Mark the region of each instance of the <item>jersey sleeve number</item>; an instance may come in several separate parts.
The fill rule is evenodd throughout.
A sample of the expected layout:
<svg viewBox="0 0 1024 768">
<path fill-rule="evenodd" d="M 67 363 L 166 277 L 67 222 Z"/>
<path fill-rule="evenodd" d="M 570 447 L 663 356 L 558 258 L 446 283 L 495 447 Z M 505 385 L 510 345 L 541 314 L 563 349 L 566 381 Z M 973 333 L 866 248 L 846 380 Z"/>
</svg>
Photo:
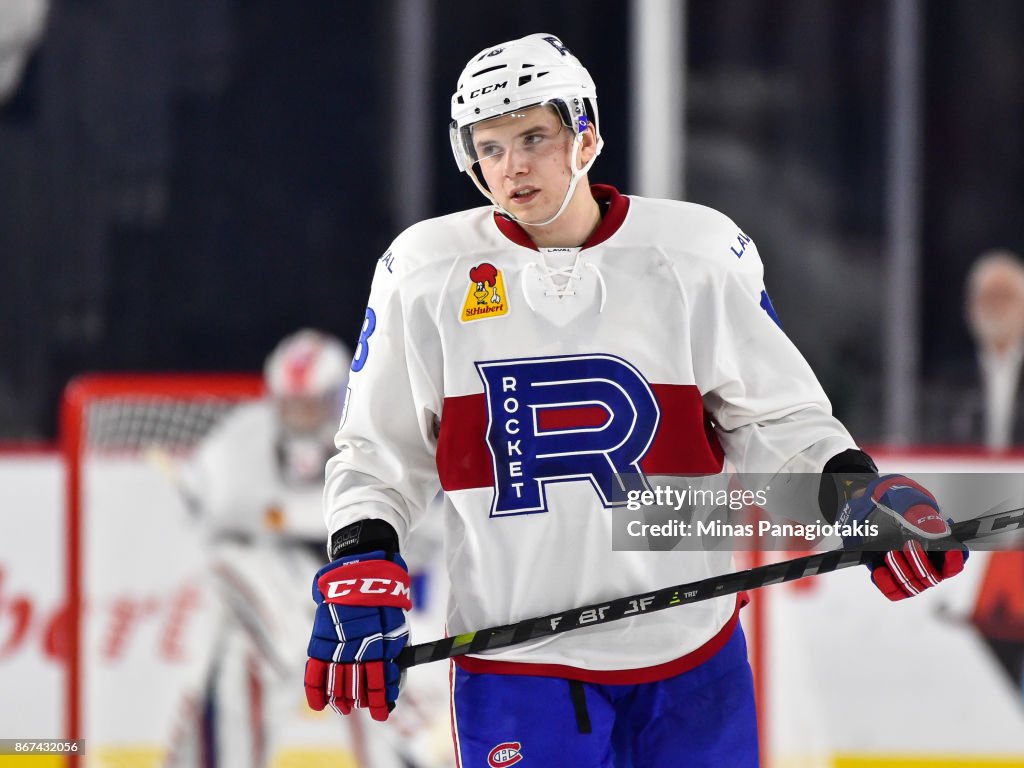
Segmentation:
<svg viewBox="0 0 1024 768">
<path fill-rule="evenodd" d="M 376 319 L 375 312 L 368 306 L 366 312 L 357 344 L 351 367 L 352 372 L 359 372 L 364 366 L 367 360 L 369 352 L 369 346 L 368 342 L 369 338 L 373 333 L 376 327 Z"/>
</svg>

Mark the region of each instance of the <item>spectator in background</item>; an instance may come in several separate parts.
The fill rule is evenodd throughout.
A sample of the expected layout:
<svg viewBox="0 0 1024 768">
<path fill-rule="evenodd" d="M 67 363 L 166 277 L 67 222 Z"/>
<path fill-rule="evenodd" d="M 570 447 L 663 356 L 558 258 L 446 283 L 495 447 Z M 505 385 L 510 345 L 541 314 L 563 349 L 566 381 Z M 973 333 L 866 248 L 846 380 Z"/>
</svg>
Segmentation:
<svg viewBox="0 0 1024 768">
<path fill-rule="evenodd" d="M 1006 250 L 990 250 L 979 256 L 969 271 L 966 283 L 966 304 L 965 311 L 968 328 L 976 344 L 977 376 L 976 396 L 968 401 L 968 406 L 957 415 L 956 431 L 973 442 L 983 444 L 991 450 L 1002 451 L 1013 445 L 1024 445 L 1024 410 L 1018 407 L 1021 393 L 1021 366 L 1024 359 L 1024 265 L 1016 255 Z"/>
</svg>

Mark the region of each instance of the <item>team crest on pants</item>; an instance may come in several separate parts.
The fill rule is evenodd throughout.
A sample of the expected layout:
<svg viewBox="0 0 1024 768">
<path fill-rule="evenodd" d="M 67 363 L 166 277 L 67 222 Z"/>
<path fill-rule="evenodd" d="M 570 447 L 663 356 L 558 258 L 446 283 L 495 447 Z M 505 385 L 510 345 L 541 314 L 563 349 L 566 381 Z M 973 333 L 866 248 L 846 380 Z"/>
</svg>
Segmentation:
<svg viewBox="0 0 1024 768">
<path fill-rule="evenodd" d="M 492 768 L 505 768 L 519 763 L 523 758 L 521 751 L 521 743 L 517 741 L 511 741 L 498 744 L 488 753 L 488 765 Z"/>
<path fill-rule="evenodd" d="M 490 263 L 485 262 L 470 269 L 468 275 L 470 283 L 460 318 L 465 322 L 504 315 L 508 313 L 508 301 L 502 272 Z"/>
</svg>

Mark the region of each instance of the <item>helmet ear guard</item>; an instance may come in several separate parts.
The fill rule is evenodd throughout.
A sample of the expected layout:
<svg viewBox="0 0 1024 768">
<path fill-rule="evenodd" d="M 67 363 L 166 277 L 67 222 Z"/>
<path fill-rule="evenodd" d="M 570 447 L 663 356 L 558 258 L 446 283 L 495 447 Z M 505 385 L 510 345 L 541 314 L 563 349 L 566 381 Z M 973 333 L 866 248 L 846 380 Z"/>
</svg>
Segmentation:
<svg viewBox="0 0 1024 768">
<path fill-rule="evenodd" d="M 591 115 L 594 115 L 593 122 L 596 130 L 596 107 L 587 105 L 591 100 L 581 96 L 577 96 L 570 99 L 553 99 L 548 102 L 556 109 L 564 125 L 572 130 L 574 134 L 583 133 L 591 123 Z"/>
</svg>

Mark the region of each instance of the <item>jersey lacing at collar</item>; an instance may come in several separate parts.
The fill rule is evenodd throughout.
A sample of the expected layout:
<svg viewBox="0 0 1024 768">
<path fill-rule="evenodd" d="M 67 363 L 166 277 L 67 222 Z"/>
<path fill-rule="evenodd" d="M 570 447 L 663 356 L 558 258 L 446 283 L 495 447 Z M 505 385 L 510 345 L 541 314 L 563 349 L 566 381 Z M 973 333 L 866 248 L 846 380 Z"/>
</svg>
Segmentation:
<svg viewBox="0 0 1024 768">
<path fill-rule="evenodd" d="M 576 295 L 574 283 L 582 280 L 582 273 L 580 267 L 580 253 L 577 253 L 574 263 L 570 266 L 558 267 L 553 267 L 544 262 L 542 255 L 540 261 L 531 261 L 523 269 L 521 275 L 521 288 L 526 302 L 532 311 L 537 311 L 530 299 L 530 294 L 526 283 L 528 274 L 533 270 L 540 272 L 541 278 L 547 285 L 543 295 L 561 298 Z M 599 312 L 603 312 L 606 300 L 606 283 L 600 270 L 594 263 L 586 262 L 583 266 L 593 272 L 599 282 L 601 290 L 601 299 Z"/>
</svg>

